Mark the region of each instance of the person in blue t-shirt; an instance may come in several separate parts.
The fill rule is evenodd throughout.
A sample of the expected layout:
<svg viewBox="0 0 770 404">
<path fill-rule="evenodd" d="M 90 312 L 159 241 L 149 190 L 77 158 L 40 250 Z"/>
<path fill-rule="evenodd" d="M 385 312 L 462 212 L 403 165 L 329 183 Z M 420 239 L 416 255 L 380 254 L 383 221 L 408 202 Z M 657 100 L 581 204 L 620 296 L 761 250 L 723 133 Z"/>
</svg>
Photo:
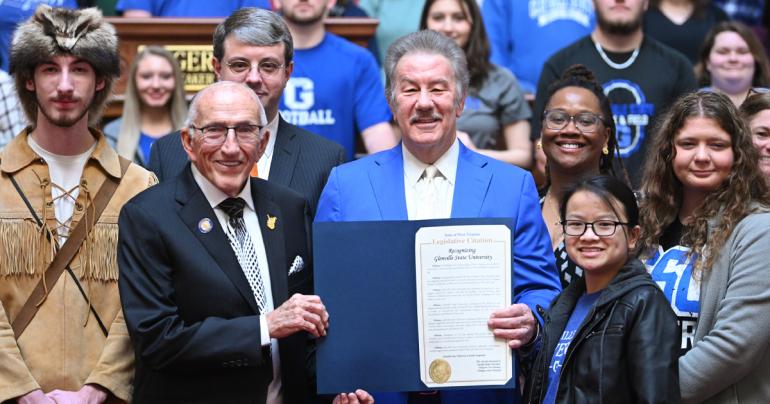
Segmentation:
<svg viewBox="0 0 770 404">
<path fill-rule="evenodd" d="M 335 0 L 276 0 L 276 6 L 281 11 L 294 39 L 294 69 L 284 91 L 280 106 L 281 115 L 286 121 L 337 142 L 347 149 L 349 159 L 353 157 L 355 149 L 355 137 L 360 133 L 367 152 L 372 153 L 393 147 L 398 142 L 390 124 L 391 116 L 376 62 L 372 54 L 365 49 L 325 31 L 323 19 L 335 4 Z"/>
<path fill-rule="evenodd" d="M 532 363 L 525 396 L 530 403 L 562 403 L 585 402 L 626 403 L 657 402 L 678 403 L 680 399 L 677 362 L 679 356 L 676 318 L 665 297 L 636 256 L 635 251 L 640 236 L 639 215 L 635 195 L 625 183 L 612 176 L 601 175 L 583 180 L 565 192 L 560 207 L 560 213 L 567 253 L 584 271 L 583 278 L 574 279 L 566 289 L 555 298 L 547 313 L 538 307 L 544 319 L 543 329 L 532 350 L 519 352 L 526 361 L 537 355 Z"/>
<path fill-rule="evenodd" d="M 570 1 L 558 0 L 484 0 L 482 11 L 492 49 L 492 62 L 507 68 L 517 77 L 523 90 L 528 93 L 535 93 L 542 66 L 552 54 L 591 32 L 596 24 L 592 0 L 574 0 Z"/>
<path fill-rule="evenodd" d="M 115 7 L 116 11 L 126 17 L 227 17 L 233 12 L 244 7 L 255 7 L 271 10 L 270 0 L 216 0 L 216 1 L 204 0 L 118 0 Z"/>
</svg>

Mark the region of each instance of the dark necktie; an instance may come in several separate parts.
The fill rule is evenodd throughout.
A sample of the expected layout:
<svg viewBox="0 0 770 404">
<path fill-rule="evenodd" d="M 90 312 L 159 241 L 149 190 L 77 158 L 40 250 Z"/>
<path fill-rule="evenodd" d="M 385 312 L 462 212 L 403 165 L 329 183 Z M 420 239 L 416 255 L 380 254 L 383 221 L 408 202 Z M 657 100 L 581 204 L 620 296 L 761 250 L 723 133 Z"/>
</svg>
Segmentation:
<svg viewBox="0 0 770 404">
<path fill-rule="evenodd" d="M 243 217 L 243 212 L 245 205 L 245 201 L 241 198 L 229 198 L 217 205 L 229 216 L 228 222 L 229 226 L 225 229 L 232 248 L 254 294 L 260 313 L 263 313 L 266 305 L 266 295 L 259 268 L 256 250 L 246 227 Z"/>
</svg>

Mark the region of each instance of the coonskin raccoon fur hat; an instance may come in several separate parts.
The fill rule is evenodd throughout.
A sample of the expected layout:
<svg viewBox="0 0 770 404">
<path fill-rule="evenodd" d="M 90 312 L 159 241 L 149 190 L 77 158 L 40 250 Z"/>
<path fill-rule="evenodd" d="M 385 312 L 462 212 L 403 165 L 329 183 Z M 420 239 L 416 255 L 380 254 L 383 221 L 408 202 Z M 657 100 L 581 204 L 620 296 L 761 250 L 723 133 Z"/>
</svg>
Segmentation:
<svg viewBox="0 0 770 404">
<path fill-rule="evenodd" d="M 30 19 L 18 27 L 13 36 L 10 61 L 10 72 L 14 77 L 18 94 L 25 113 L 32 124 L 36 123 L 38 105 L 35 93 L 26 89 L 26 82 L 33 80 L 36 66 L 58 55 L 71 55 L 89 62 L 95 72 L 97 81 L 104 80 L 105 87 L 95 93 L 89 109 L 89 122 L 92 126 L 99 121 L 102 111 L 111 92 L 113 85 L 120 73 L 120 61 L 115 30 L 112 25 L 103 20 L 101 11 L 96 8 L 73 10 L 51 7 L 47 5 L 40 5 Z"/>
</svg>

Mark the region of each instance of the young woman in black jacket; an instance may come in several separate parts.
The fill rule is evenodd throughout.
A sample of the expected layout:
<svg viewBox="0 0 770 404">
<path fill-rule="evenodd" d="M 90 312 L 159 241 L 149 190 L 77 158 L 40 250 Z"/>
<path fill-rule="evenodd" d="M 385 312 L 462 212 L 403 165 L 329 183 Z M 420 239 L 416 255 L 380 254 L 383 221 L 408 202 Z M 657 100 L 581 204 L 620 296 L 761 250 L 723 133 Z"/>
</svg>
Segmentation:
<svg viewBox="0 0 770 404">
<path fill-rule="evenodd" d="M 538 308 L 544 319 L 544 327 L 531 352 L 523 352 L 525 361 L 533 358 L 525 396 L 529 403 L 678 403 L 680 399 L 677 363 L 679 357 L 676 318 L 667 300 L 634 253 L 639 236 L 638 211 L 634 194 L 625 184 L 611 176 L 598 176 L 579 182 L 564 194 L 560 213 L 568 255 L 584 270 L 584 277 L 574 281 L 554 300 L 548 311 Z"/>
</svg>

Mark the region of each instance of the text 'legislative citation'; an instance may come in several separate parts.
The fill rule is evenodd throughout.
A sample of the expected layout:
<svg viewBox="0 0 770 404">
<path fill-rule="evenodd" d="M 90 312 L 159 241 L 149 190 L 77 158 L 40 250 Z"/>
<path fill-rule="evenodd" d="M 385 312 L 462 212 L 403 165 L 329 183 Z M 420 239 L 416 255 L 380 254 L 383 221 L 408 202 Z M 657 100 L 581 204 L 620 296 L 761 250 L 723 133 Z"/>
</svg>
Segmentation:
<svg viewBox="0 0 770 404">
<path fill-rule="evenodd" d="M 487 321 L 494 310 L 511 305 L 511 231 L 504 225 L 465 226 L 424 227 L 418 230 L 415 241 L 416 279 L 420 363 L 420 373 L 423 383 L 430 388 L 465 386 L 504 385 L 512 378 L 512 353 L 503 339 L 496 339 L 487 325 Z"/>
</svg>

